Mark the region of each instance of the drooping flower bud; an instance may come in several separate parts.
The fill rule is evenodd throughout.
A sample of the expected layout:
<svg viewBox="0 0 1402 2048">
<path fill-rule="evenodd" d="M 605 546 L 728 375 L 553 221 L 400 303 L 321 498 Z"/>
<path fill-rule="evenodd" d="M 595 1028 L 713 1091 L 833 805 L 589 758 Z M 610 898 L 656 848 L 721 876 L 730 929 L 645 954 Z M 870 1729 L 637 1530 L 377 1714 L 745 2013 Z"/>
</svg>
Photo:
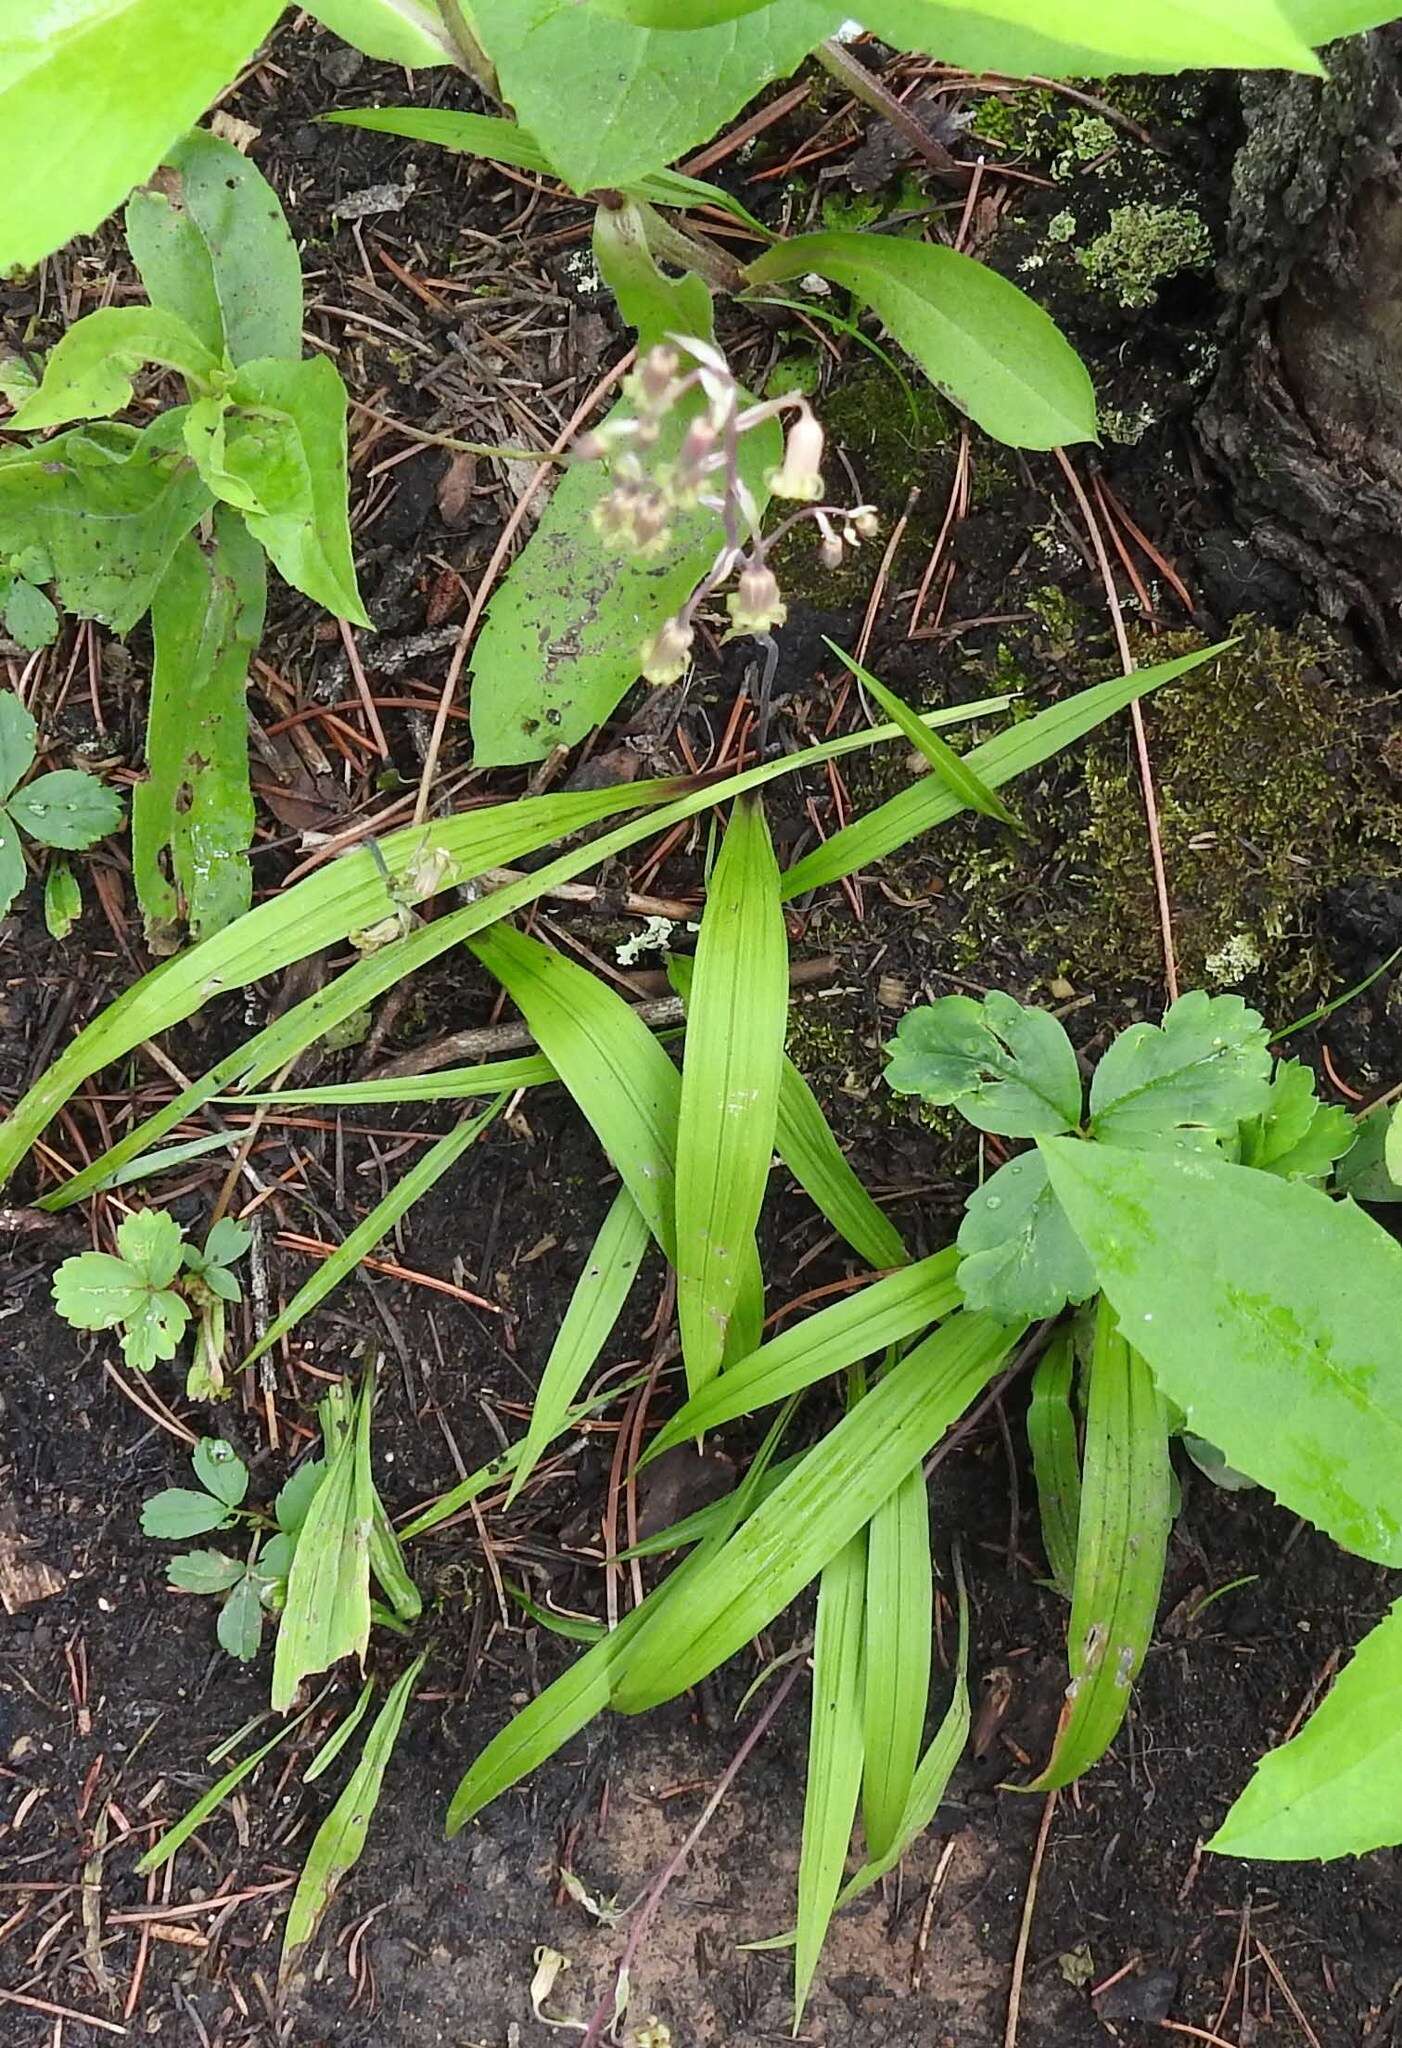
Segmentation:
<svg viewBox="0 0 1402 2048">
<path fill-rule="evenodd" d="M 850 519 L 850 523 L 859 537 L 866 539 L 874 538 L 880 532 L 880 520 L 875 508 L 869 505 L 864 505 L 854 509 Z"/>
<path fill-rule="evenodd" d="M 843 541 L 834 531 L 829 530 L 822 536 L 818 552 L 822 565 L 829 570 L 835 570 L 841 567 L 844 557 Z"/>
<path fill-rule="evenodd" d="M 641 675 L 649 682 L 658 686 L 673 684 L 681 680 L 689 667 L 695 634 L 692 626 L 676 615 L 664 622 L 661 628 L 644 643 L 640 655 Z"/>
<path fill-rule="evenodd" d="M 644 354 L 624 385 L 624 391 L 642 412 L 655 416 L 667 411 L 675 396 L 680 360 L 675 350 L 664 344 L 657 344 Z"/>
<path fill-rule="evenodd" d="M 766 563 L 751 561 L 741 569 L 736 589 L 727 596 L 727 609 L 731 615 L 731 634 L 764 634 L 783 624 L 788 615 L 775 575 Z"/>
<path fill-rule="evenodd" d="M 576 460 L 583 462 L 594 462 L 602 459 L 609 453 L 609 444 L 601 433 L 595 430 L 588 430 L 576 437 L 571 450 Z"/>
<path fill-rule="evenodd" d="M 824 432 L 816 417 L 805 406 L 788 432 L 782 464 L 768 474 L 766 481 L 773 495 L 803 502 L 814 502 L 822 497 L 824 488 L 820 468 L 824 447 Z"/>
</svg>

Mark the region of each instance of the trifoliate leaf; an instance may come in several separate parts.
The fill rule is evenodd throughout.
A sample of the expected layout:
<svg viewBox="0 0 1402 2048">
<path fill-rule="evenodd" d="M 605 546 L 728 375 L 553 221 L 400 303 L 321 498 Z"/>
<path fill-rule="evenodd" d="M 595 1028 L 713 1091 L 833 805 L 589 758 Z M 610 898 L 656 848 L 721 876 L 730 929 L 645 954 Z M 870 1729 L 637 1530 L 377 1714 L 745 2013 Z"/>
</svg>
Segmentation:
<svg viewBox="0 0 1402 2048">
<path fill-rule="evenodd" d="M 140 1518 L 143 1533 L 150 1537 L 179 1540 L 226 1527 L 234 1518 L 222 1503 L 205 1493 L 185 1488 L 166 1489 L 147 1500 L 143 1505 Z"/>
<path fill-rule="evenodd" d="M 1033 1151 L 1008 1162 L 969 1198 L 957 1241 L 962 1257 L 957 1276 L 967 1307 L 986 1310 L 1004 1320 L 1056 1315 L 1067 1302 L 1081 1303 L 1097 1290 L 1094 1270 L 1050 1186 L 1042 1155 Z"/>
<path fill-rule="evenodd" d="M 895 1092 L 921 1095 L 936 1105 L 953 1105 L 975 1127 L 1008 1136 L 1054 1135 L 1075 1129 L 1081 1117 L 1082 1084 L 1075 1052 L 1059 1022 L 1044 1011 L 1026 1008 L 998 991 L 980 1003 L 967 996 L 946 997 L 903 1016 L 889 1051 L 886 1079 Z"/>
<path fill-rule="evenodd" d="M 148 1291 L 144 1281 L 125 1260 L 102 1253 L 84 1253 L 65 1260 L 55 1272 L 52 1291 L 57 1312 L 72 1328 L 94 1330 L 112 1329 L 139 1311 Z"/>
<path fill-rule="evenodd" d="M 194 1471 L 203 1486 L 216 1498 L 229 1507 L 237 1507 L 245 1497 L 249 1481 L 248 1468 L 230 1445 L 218 1438 L 202 1438 L 191 1457 Z"/>
<path fill-rule="evenodd" d="M 134 1369 L 148 1373 L 158 1360 L 169 1360 L 176 1356 L 181 1338 L 190 1318 L 190 1308 L 181 1296 L 167 1290 L 144 1292 L 140 1308 L 125 1321 L 120 1342 L 124 1357 Z"/>
<path fill-rule="evenodd" d="M 301 1464 L 279 1491 L 274 1504 L 274 1513 L 279 1529 L 293 1535 L 301 1528 L 312 1500 L 325 1475 L 325 1460 L 317 1458 Z"/>
<path fill-rule="evenodd" d="M 12 581 L 4 603 L 4 621 L 7 632 L 26 650 L 35 651 L 51 644 L 57 636 L 59 620 L 57 610 L 46 594 L 21 576 L 16 576 Z"/>
<path fill-rule="evenodd" d="M 180 1268 L 183 1242 L 180 1224 L 165 1210 L 147 1210 L 134 1213 L 123 1220 L 117 1231 L 117 1245 L 122 1257 L 137 1277 L 150 1288 L 168 1288 Z"/>
<path fill-rule="evenodd" d="M 1270 1101 L 1269 1035 L 1261 1017 L 1238 996 L 1193 991 L 1172 1004 L 1160 1026 L 1140 1022 L 1119 1035 L 1099 1063 L 1091 1087 L 1092 1130 L 1096 1139 L 1143 1148 L 1193 1142 L 1196 1133 L 1205 1145 L 1231 1132 L 1242 1121 L 1265 1113 Z"/>
<path fill-rule="evenodd" d="M 167 1566 L 167 1580 L 175 1588 L 201 1594 L 215 1594 L 227 1591 L 246 1577 L 246 1568 L 242 1562 L 211 1550 L 193 1550 L 173 1558 Z"/>
<path fill-rule="evenodd" d="M 263 1614 L 258 1585 L 251 1576 L 245 1575 L 229 1594 L 221 1607 L 216 1626 L 217 1639 L 228 1654 L 240 1661 L 249 1662 L 257 1655 L 261 1639 Z"/>
<path fill-rule="evenodd" d="M 33 718 L 12 691 L 0 691 L 0 800 L 6 799 L 33 762 L 37 747 L 37 730 Z"/>
<path fill-rule="evenodd" d="M 62 861 L 50 862 L 45 878 L 44 899 L 44 914 L 47 931 L 57 940 L 65 939 L 82 912 L 82 901 L 80 887 L 68 864 Z"/>
<path fill-rule="evenodd" d="M 25 832 L 41 844 L 66 850 L 86 848 L 118 828 L 122 820 L 122 800 L 96 777 L 77 770 L 60 770 L 39 776 L 9 798 L 8 811 Z"/>
<path fill-rule="evenodd" d="M 1287 1178 L 1318 1179 L 1327 1175 L 1333 1162 L 1345 1154 L 1354 1142 L 1355 1128 L 1352 1116 L 1344 1109 L 1319 1103 L 1315 1093 L 1315 1075 L 1301 1060 L 1278 1063 L 1264 1112 L 1241 1126 L 1240 1162 Z"/>
</svg>

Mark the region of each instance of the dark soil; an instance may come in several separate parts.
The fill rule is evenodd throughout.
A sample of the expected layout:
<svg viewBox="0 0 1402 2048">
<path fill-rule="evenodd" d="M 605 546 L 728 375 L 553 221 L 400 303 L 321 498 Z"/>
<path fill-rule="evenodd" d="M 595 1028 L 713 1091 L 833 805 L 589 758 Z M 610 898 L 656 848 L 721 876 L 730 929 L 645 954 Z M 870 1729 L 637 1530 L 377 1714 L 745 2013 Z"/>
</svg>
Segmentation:
<svg viewBox="0 0 1402 2048">
<path fill-rule="evenodd" d="M 601 1532 L 620 1411 L 570 1441 L 510 1514 L 497 1497 L 413 1550 L 431 1659 L 389 1769 L 366 1849 L 281 2004 L 277 1961 L 288 1888 L 345 1770 L 304 1788 L 300 1768 L 358 1689 L 351 1674 L 157 1880 L 133 1874 L 140 1851 L 212 1781 L 209 1751 L 266 1707 L 267 1660 L 245 1669 L 217 1651 L 209 1606 L 165 1587 L 165 1551 L 139 1532 L 141 1501 L 186 1476 L 182 1443 L 135 1406 L 111 1344 L 83 1342 L 51 1313 L 52 1263 L 110 1228 L 104 1205 L 1 1240 L 0 1500 L 61 1589 L 0 1623 L 0 2038 L 21 2048 L 151 2035 L 212 2048 L 271 2042 L 506 2048 L 548 2038 L 529 1996 L 537 1950 L 569 1956 L 544 2011 L 575 2020 L 606 1992 L 625 1938 L 565 1894 L 565 1868 L 597 1899 L 632 1903 L 671 1857 L 742 1741 L 741 1696 L 812 1622 L 803 1605 L 697 1693 L 639 1721 L 607 1716 L 450 1843 L 441 1827 L 450 1792 L 484 1741 L 574 1653 L 498 1599 L 501 1576 L 566 1610 L 604 1612 Z M 1243 1865 L 1201 1851 L 1258 1756 L 1285 1733 L 1389 1600 L 1389 1582 L 1252 1493 L 1224 1494 L 1186 1468 L 1158 1637 L 1114 1752 L 1057 1806 L 1042 1862 L 1022 1999 L 1020 2048 L 1176 2038 L 1348 2048 L 1394 2041 L 1402 1980 L 1402 1871 L 1393 1852 L 1334 1867 Z M 1044 295 L 1123 407 L 1151 392 L 1153 421 L 1101 458 L 1115 497 L 1189 582 L 1192 617 L 1142 556 L 1157 614 L 1135 624 L 1146 662 L 1156 629 L 1278 631 L 1276 674 L 1254 657 L 1230 674 L 1288 767 L 1348 796 L 1306 826 L 1296 805 L 1232 899 L 1214 897 L 1201 832 L 1267 829 L 1243 806 L 1273 780 L 1270 750 L 1246 757 L 1250 791 L 1192 780 L 1194 733 L 1166 718 L 1158 765 L 1200 956 L 1254 918 L 1270 945 L 1240 986 L 1279 1023 L 1373 971 L 1402 937 L 1388 685 L 1347 637 L 1320 642 L 1300 588 L 1254 557 L 1197 456 L 1191 421 L 1219 300 L 1206 270 L 1174 276 L 1140 309 L 1075 294 L 1069 270 Z M 586 209 L 433 151 L 311 122 L 321 108 L 404 98 L 401 78 L 291 29 L 229 105 L 265 131 L 254 152 L 305 239 L 314 315 L 357 397 L 397 419 L 494 440 L 555 431 L 616 345 L 609 302 L 578 293 Z M 948 1240 L 971 1154 L 946 1127 L 881 1093 L 879 1047 L 907 999 L 973 985 L 1061 1003 L 1084 1046 L 1162 1000 L 1146 854 L 1111 832 L 1129 756 L 1120 730 L 1011 792 L 1028 830 L 1015 844 L 987 825 L 956 828 L 808 908 L 795 954 L 837 958 L 831 985 L 797 1005 L 791 1049 L 914 1249 Z M 602 1155 L 560 1092 L 538 1090 L 406 1219 L 388 1256 L 457 1292 L 363 1272 L 218 1416 L 187 1412 L 169 1371 L 153 1387 L 197 1433 L 216 1427 L 240 1446 L 266 1499 L 310 1438 L 324 1381 L 384 1352 L 376 1470 L 391 1512 L 407 1511 L 514 1438 L 610 1190 Z M 932 1498 L 943 1587 L 957 1536 L 972 1585 L 978 1738 L 935 1825 L 894 1878 L 835 1924 L 803 2036 L 839 2048 L 997 2048 L 1043 1804 L 1007 1789 L 1046 1755 L 1064 1681 L 1064 1608 L 1046 1585 L 1017 1389 L 941 1468 Z M 917 435 L 861 351 L 822 370 L 861 489 L 897 518 L 920 486 L 870 658 L 900 688 L 931 703 L 1030 685 L 1040 700 L 1114 669 L 1098 580 L 1054 464 L 975 447 L 973 507 L 958 529 L 950 621 L 996 621 L 907 641 L 909 604 L 945 509 L 958 435 L 932 416 Z M 677 2048 L 789 2038 L 787 1958 L 737 1946 L 790 1924 L 808 1717 L 800 1682 L 668 1894 L 634 1968 L 630 2030 L 657 2015 Z M 357 451 L 359 565 L 381 641 L 364 653 L 377 694 L 436 700 L 445 649 L 399 655 L 406 637 L 456 624 L 521 479 L 485 462 L 451 520 L 437 506 L 447 456 L 430 448 L 371 478 L 410 444 L 381 429 Z M 69 1035 L 146 964 L 119 853 L 105 850 L 104 900 L 63 947 L 28 913 L 0 925 L 0 1099 L 12 1103 Z M 285 1302 L 311 1269 L 279 1233 L 339 1237 L 449 1116 L 426 1109 L 265 1126 L 251 1163 L 274 1192 L 260 1211 L 272 1293 Z M 821 732 L 840 684 L 817 635 L 853 637 L 876 571 L 873 553 L 844 587 L 812 577 L 785 639 L 777 738 Z M 285 737 L 267 753 L 259 886 L 275 886 L 303 830 L 335 830 L 396 787 L 290 757 Z M 311 609 L 282 591 L 251 698 L 259 725 L 356 695 Z M 145 649 L 139 635 L 99 673 L 105 739 L 85 697 L 47 678 L 45 733 L 58 749 L 135 764 Z M 319 1079 L 494 1016 L 484 976 L 451 959 L 376 1020 L 385 1046 L 324 1054 Z M 1368 1096 L 1402 1072 L 1395 980 L 1390 974 L 1297 1045 Z M 1235 118 L 1226 97 L 1160 108 L 1161 161 L 1220 236 Z M 771 1308 L 851 1270 L 803 1197 L 776 1187 L 763 1244 Z M 76 1102 L 48 1139 L 69 1162 L 167 1084 L 143 1059 Z M 175 1033 L 168 1052 L 194 1074 L 292 995 L 268 985 Z M 980 216 L 975 241 L 1016 275 L 1059 209 L 1038 187 L 1007 216 Z M 687 704 L 682 731 L 704 760 L 746 675 L 731 649 Z M 663 1274 L 649 1263 L 605 1362 L 613 1375 L 650 1358 Z M 845 190 L 839 168 L 814 183 L 737 183 L 750 205 L 802 219 Z M 792 854 L 832 799 L 821 781 L 776 791 L 771 822 Z M 185 1220 L 204 1217 L 226 1168 L 199 1162 L 151 1191 Z M 416 166 L 402 211 L 337 226 L 330 208 Z M 809 338 L 747 324 L 735 340 L 751 382 Z M 634 922 L 553 908 L 550 921 L 606 959 Z M 837 98 L 766 134 L 738 179 L 785 160 Z M 419 774 L 422 714 L 385 710 L 397 777 Z M 1041 176 L 1066 142 L 1040 100 L 1017 145 Z M 686 899 L 698 893 L 699 834 L 647 886 Z M 910 771 L 877 755 L 847 777 L 858 810 Z M 1068 200 L 1099 233 L 1107 202 L 1072 166 Z M 630 701 L 593 751 L 607 762 L 640 706 Z M 408 1648 L 377 1631 L 374 1669 L 401 1670 Z M 639 1504 L 659 1525 L 694 1502 L 681 1496 Z M 105 243 L 70 285 L 121 259 Z M 470 787 L 455 736 L 449 795 Z M 431 284 L 417 297 L 380 258 Z"/>
</svg>

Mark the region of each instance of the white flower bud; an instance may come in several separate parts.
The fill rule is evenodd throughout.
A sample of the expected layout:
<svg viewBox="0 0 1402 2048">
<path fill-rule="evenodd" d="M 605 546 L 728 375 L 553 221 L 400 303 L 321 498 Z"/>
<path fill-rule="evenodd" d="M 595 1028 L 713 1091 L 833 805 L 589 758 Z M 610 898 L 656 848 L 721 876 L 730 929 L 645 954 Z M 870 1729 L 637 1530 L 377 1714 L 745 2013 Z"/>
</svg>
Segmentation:
<svg viewBox="0 0 1402 2048">
<path fill-rule="evenodd" d="M 844 554 L 843 540 L 834 532 L 830 531 L 822 536 L 818 552 L 822 565 L 829 570 L 836 570 L 842 565 Z"/>
<path fill-rule="evenodd" d="M 772 570 L 764 562 L 749 562 L 741 569 L 736 590 L 727 596 L 727 607 L 732 621 L 731 634 L 763 634 L 784 623 L 787 617 L 787 608 Z"/>
<path fill-rule="evenodd" d="M 694 632 L 692 625 L 675 616 L 668 619 L 658 631 L 645 642 L 640 654 L 641 673 L 645 680 L 658 686 L 676 683 L 683 678 L 690 663 Z"/>
<path fill-rule="evenodd" d="M 825 439 L 822 427 L 814 415 L 805 407 L 789 430 L 782 465 L 770 472 L 766 480 L 773 495 L 804 502 L 814 502 L 822 497 L 824 487 L 820 469 Z"/>
<path fill-rule="evenodd" d="M 880 532 L 880 519 L 874 507 L 864 504 L 853 511 L 850 522 L 858 536 L 865 539 L 873 538 Z"/>
</svg>

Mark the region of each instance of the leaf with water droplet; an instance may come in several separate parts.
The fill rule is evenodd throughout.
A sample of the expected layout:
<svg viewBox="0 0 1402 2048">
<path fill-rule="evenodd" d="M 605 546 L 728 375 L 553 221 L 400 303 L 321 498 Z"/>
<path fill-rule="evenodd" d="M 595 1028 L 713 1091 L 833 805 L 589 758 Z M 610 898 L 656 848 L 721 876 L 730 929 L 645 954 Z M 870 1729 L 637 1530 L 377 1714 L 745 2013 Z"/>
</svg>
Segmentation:
<svg viewBox="0 0 1402 2048">
<path fill-rule="evenodd" d="M 1084 1302 L 1096 1289 L 1095 1272 L 1051 1189 L 1041 1154 L 1027 1153 L 1005 1164 L 969 1199 L 957 1242 L 964 1256 L 957 1273 L 966 1304 L 1005 1318 L 1038 1318 L 1055 1314 L 1069 1302 Z"/>
<path fill-rule="evenodd" d="M 1172 1004 L 1159 1026 L 1140 1022 L 1119 1035 L 1099 1063 L 1091 1088 L 1092 1130 L 1098 1140 L 1140 1148 L 1160 1149 L 1184 1143 L 1211 1150 L 1242 1121 L 1264 1114 L 1271 1101 L 1269 1035 L 1261 1017 L 1238 996 L 1193 991 Z"/>
<path fill-rule="evenodd" d="M 0 691 L 0 799 L 6 799 L 35 759 L 37 732 L 33 717 L 12 691 Z"/>
<path fill-rule="evenodd" d="M 938 1105 L 952 1105 L 977 1128 L 1013 1137 L 1053 1135 L 1076 1128 L 1082 1112 L 1082 1081 L 1074 1050 L 1061 1024 L 1047 1012 L 1025 1007 L 996 990 L 981 1003 L 968 996 L 948 996 L 906 1013 L 888 1049 L 887 1083 L 896 1093 L 917 1094 Z"/>
<path fill-rule="evenodd" d="M 19 831 L 6 809 L 0 807 L 0 917 L 4 916 L 12 903 L 25 886 L 27 873 L 21 848 Z"/>
<path fill-rule="evenodd" d="M 11 797 L 7 809 L 23 830 L 40 844 L 68 850 L 85 848 L 118 828 L 122 817 L 121 799 L 95 777 L 78 770 L 57 770 L 34 779 Z"/>
</svg>

